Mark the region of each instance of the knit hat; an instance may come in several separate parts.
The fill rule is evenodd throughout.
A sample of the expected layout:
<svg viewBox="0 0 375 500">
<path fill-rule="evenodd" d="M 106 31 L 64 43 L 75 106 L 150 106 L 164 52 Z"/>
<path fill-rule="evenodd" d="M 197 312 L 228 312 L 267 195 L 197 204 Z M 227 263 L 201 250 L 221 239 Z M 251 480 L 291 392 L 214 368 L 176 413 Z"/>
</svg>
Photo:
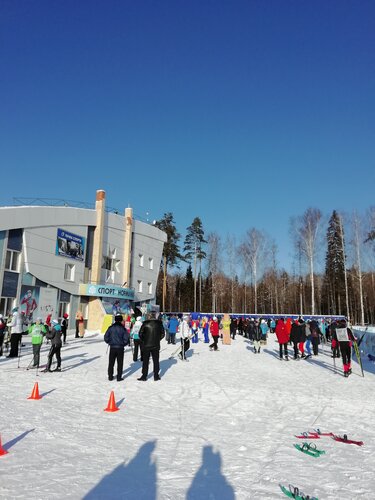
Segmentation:
<svg viewBox="0 0 375 500">
<path fill-rule="evenodd" d="M 14 307 L 12 310 L 12 313 L 14 313 L 18 311 L 18 307 Z"/>
<path fill-rule="evenodd" d="M 115 322 L 117 322 L 121 323 L 123 320 L 123 316 L 121 314 L 117 314 L 114 319 L 115 319 Z"/>
</svg>

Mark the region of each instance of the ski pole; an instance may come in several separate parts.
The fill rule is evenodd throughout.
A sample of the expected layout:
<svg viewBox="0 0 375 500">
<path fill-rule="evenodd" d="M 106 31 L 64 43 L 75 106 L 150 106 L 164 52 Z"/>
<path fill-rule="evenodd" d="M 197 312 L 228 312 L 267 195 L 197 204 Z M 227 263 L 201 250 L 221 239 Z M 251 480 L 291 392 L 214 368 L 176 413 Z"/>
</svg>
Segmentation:
<svg viewBox="0 0 375 500">
<path fill-rule="evenodd" d="M 22 336 L 21 338 L 21 342 L 19 344 L 19 351 L 18 360 L 18 364 L 17 368 L 20 368 L 20 362 L 22 347 Z"/>
</svg>

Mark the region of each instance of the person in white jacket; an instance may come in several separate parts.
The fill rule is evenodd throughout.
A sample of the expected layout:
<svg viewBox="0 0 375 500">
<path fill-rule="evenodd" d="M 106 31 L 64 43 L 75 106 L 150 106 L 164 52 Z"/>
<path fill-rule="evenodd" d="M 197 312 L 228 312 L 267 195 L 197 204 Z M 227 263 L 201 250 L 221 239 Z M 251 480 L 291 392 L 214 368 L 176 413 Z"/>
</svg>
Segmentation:
<svg viewBox="0 0 375 500">
<path fill-rule="evenodd" d="M 186 360 L 186 353 L 190 346 L 190 337 L 191 331 L 189 325 L 189 317 L 184 315 L 183 319 L 180 324 L 178 330 L 181 337 L 181 351 L 179 354 L 180 359 L 187 361 Z"/>
<path fill-rule="evenodd" d="M 8 357 L 12 358 L 13 357 L 18 357 L 18 351 L 20 342 L 21 344 L 23 330 L 24 326 L 23 316 L 21 312 L 19 311 L 18 307 L 14 307 L 12 311 L 12 318 L 10 326 L 11 330 L 11 334 L 10 341 L 11 347 L 10 352 Z"/>
</svg>

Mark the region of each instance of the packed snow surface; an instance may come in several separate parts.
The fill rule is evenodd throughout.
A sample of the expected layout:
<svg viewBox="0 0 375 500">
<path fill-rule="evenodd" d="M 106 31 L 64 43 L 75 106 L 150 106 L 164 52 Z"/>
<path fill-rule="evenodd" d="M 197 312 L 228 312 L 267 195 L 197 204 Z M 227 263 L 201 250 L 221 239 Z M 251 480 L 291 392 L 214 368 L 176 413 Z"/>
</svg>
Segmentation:
<svg viewBox="0 0 375 500">
<path fill-rule="evenodd" d="M 219 352 L 211 352 L 201 339 L 188 352 L 188 363 L 169 357 L 176 347 L 161 341 L 161 382 L 154 382 L 151 367 L 148 382 L 139 382 L 141 363 L 133 363 L 130 348 L 125 350 L 123 382 L 107 380 L 107 347 L 101 334 L 90 333 L 83 339 L 68 338 L 69 342 L 62 350 L 62 373 L 37 373 L 26 368 L 31 358 L 31 346 L 27 338 L 18 369 L 18 359 L 0 358 L 1 430 L 2 447 L 10 453 L 0 457 L 0 499 L 124 499 L 128 500 L 181 499 L 269 499 L 286 498 L 278 485 L 294 485 L 307 495 L 323 499 L 375 499 L 374 363 L 364 360 L 364 379 L 357 363 L 353 363 L 353 374 L 347 379 L 343 378 L 341 360 L 336 360 L 337 370 L 335 374 L 329 346 L 320 346 L 320 355 L 309 360 L 278 360 L 278 347 L 272 333 L 260 354 L 255 354 L 249 341 L 238 335 L 231 345 L 219 345 Z M 292 445 L 304 442 L 294 436 L 318 428 L 323 432 L 333 432 L 365 443 L 362 447 L 323 437 L 312 441 L 324 454 L 317 458 L 301 453 Z M 104 412 L 112 389 L 120 411 L 113 413 Z M 42 400 L 27 400 L 37 381 Z M 44 344 L 41 359 L 45 363 L 49 346 Z"/>
</svg>

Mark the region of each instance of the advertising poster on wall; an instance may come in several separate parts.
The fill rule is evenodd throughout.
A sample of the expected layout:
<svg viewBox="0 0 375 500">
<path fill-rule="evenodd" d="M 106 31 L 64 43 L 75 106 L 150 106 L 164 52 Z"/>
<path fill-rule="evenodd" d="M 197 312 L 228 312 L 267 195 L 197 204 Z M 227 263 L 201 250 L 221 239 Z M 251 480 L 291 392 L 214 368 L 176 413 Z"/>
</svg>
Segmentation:
<svg viewBox="0 0 375 500">
<path fill-rule="evenodd" d="M 25 318 L 28 323 L 34 322 L 39 315 L 39 301 L 40 303 L 39 294 L 40 288 L 38 287 L 23 285 L 21 289 L 20 308 L 21 312 L 25 314 Z"/>
<path fill-rule="evenodd" d="M 60 228 L 57 229 L 56 254 L 57 255 L 70 258 L 75 260 L 84 261 L 85 247 L 85 238 L 79 235 L 74 234 L 64 230 Z"/>
<path fill-rule="evenodd" d="M 132 314 L 133 312 L 130 302 L 127 300 L 115 299 L 107 298 L 103 298 L 102 301 L 103 306 L 105 310 L 106 314 L 110 314 L 114 315 L 119 314 Z"/>
<path fill-rule="evenodd" d="M 40 288 L 39 297 L 39 316 L 44 320 L 50 313 L 52 318 L 57 318 L 57 289 L 53 288 Z"/>
</svg>

